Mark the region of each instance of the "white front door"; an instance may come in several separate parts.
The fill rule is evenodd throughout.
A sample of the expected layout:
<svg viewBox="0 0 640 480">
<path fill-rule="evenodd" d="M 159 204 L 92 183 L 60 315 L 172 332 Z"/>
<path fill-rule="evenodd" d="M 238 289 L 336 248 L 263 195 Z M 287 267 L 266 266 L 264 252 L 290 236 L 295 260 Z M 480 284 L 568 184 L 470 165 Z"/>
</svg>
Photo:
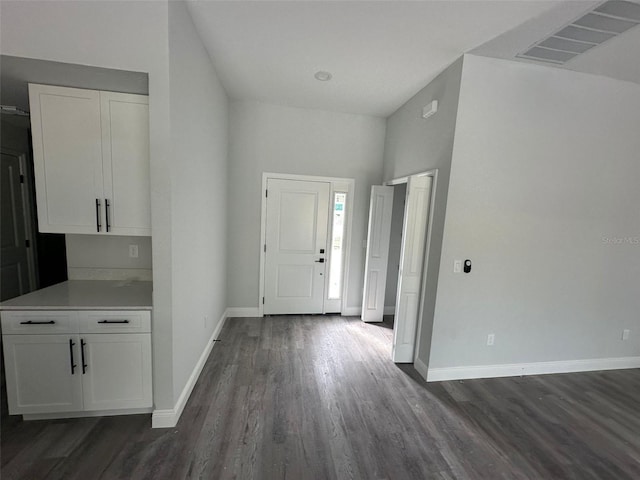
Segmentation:
<svg viewBox="0 0 640 480">
<path fill-rule="evenodd" d="M 385 289 L 386 285 L 390 238 L 393 205 L 394 187 L 388 186 L 372 186 L 370 203 L 364 283 L 361 319 L 366 322 L 382 322 L 384 314 Z"/>
<path fill-rule="evenodd" d="M 396 304 L 392 358 L 395 363 L 413 363 L 417 326 L 421 297 L 421 283 L 423 272 L 425 245 L 431 198 L 432 176 L 409 176 L 407 188 L 407 200 L 404 219 L 402 247 Z"/>
<path fill-rule="evenodd" d="M 278 179 L 268 178 L 267 183 L 264 294 L 264 314 L 300 314 L 323 313 L 324 290 L 325 286 L 328 219 L 331 184 L 327 182 Z"/>
</svg>

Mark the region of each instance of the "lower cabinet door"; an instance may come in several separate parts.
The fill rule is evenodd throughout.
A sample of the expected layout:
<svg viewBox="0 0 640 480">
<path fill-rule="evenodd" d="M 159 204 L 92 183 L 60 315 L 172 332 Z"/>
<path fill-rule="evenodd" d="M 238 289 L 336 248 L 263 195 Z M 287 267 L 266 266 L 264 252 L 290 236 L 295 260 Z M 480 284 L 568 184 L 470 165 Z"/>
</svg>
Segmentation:
<svg viewBox="0 0 640 480">
<path fill-rule="evenodd" d="M 84 406 L 84 410 L 88 411 L 95 410 L 128 409 L 151 407 L 152 403 L 151 338 L 149 333 L 143 334 L 86 334 L 80 335 L 81 348 L 84 362 L 82 383 Z"/>
<path fill-rule="evenodd" d="M 3 340 L 9 414 L 25 414 L 81 411 L 83 407 L 82 390 L 82 374 L 80 364 L 80 347 L 77 335 L 4 335 Z"/>
</svg>

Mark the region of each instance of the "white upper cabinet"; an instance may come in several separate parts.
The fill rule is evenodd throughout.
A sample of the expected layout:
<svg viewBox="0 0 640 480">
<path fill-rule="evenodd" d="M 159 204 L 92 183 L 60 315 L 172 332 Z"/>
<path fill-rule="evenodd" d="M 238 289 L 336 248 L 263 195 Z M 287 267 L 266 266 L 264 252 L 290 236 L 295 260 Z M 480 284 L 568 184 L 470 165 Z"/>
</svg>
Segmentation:
<svg viewBox="0 0 640 480">
<path fill-rule="evenodd" d="M 149 139 L 148 126 L 148 96 L 31 84 L 29 88 L 39 230 L 48 233 L 67 233 L 133 235 L 150 235 Z"/>
<path fill-rule="evenodd" d="M 117 235 L 151 235 L 150 213 L 148 96 L 125 94 L 110 92 L 100 92 L 100 98 L 102 125 L 102 147 L 105 213 L 105 230 Z"/>
</svg>

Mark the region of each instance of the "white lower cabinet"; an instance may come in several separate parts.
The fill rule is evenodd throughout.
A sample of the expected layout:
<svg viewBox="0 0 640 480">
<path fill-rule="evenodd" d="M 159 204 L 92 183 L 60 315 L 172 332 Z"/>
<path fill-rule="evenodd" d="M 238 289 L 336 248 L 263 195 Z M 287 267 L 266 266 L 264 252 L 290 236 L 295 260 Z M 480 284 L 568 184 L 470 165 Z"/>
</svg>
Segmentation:
<svg viewBox="0 0 640 480">
<path fill-rule="evenodd" d="M 84 348 L 85 372 L 83 376 L 82 389 L 84 404 L 84 410 L 107 410 L 125 408 L 138 408 L 151 406 L 151 347 L 149 334 L 90 334 L 81 336 Z"/>
<path fill-rule="evenodd" d="M 64 335 L 5 335 L 3 339 L 9 412 L 13 414 L 25 414 L 83 411 L 82 378 L 79 366 L 78 336 Z"/>
<path fill-rule="evenodd" d="M 42 312 L 2 312 L 2 327 L 9 413 L 27 415 L 72 413 L 77 416 L 83 412 L 139 411 L 152 406 L 151 334 L 149 311 L 116 312 L 112 311 Z"/>
</svg>

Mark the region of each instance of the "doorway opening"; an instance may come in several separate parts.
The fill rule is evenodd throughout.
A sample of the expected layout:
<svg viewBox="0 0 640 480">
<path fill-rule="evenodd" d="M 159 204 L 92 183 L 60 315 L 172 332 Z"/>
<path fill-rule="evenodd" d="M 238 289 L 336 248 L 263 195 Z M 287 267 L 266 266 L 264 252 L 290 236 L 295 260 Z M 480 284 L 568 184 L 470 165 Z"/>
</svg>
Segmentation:
<svg viewBox="0 0 640 480">
<path fill-rule="evenodd" d="M 354 179 L 263 173 L 263 180 L 259 310 L 259 316 L 277 314 L 316 314 L 341 313 L 347 301 L 348 272 L 354 184 Z"/>
<path fill-rule="evenodd" d="M 365 322 L 383 322 L 393 328 L 393 345 L 391 355 L 395 363 L 413 363 L 418 353 L 416 345 L 420 332 L 428 254 L 432 220 L 433 200 L 437 170 L 390 181 L 386 186 L 372 186 L 367 243 L 362 312 L 361 318 Z"/>
<path fill-rule="evenodd" d="M 389 247 L 384 306 L 383 323 L 393 330 L 394 325 L 396 305 L 398 281 L 400 272 L 400 266 L 403 231 L 403 224 L 406 199 L 407 183 L 401 183 L 393 187 L 393 201 Z"/>
</svg>

